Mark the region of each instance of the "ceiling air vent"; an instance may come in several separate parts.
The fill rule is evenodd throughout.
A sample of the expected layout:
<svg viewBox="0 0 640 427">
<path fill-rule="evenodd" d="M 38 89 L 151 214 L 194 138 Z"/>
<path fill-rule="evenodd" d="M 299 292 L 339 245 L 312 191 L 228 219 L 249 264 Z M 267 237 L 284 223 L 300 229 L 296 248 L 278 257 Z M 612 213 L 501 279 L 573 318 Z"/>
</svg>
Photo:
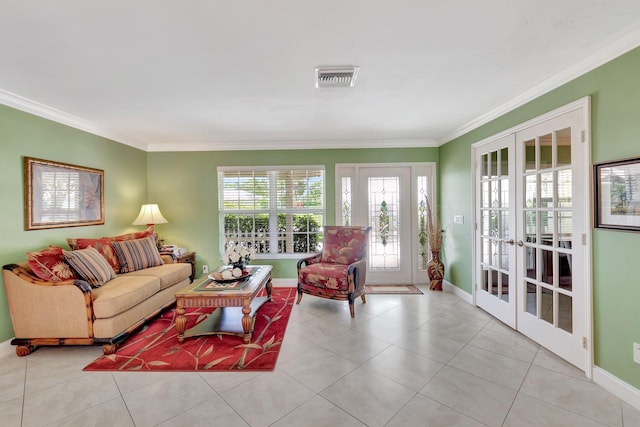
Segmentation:
<svg viewBox="0 0 640 427">
<path fill-rule="evenodd" d="M 321 66 L 315 68 L 315 88 L 340 87 L 352 87 L 355 85 L 355 81 L 358 74 L 359 67 L 355 66 Z"/>
</svg>

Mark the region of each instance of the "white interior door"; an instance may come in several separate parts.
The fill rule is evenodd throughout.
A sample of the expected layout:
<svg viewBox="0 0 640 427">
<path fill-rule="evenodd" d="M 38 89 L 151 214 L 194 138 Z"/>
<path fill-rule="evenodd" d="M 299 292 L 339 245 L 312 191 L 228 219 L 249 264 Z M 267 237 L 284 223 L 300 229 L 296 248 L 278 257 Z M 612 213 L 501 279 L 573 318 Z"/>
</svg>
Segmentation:
<svg viewBox="0 0 640 427">
<path fill-rule="evenodd" d="M 476 151 L 475 164 L 477 188 L 476 197 L 479 207 L 476 212 L 476 241 L 478 245 L 476 281 L 479 285 L 476 294 L 476 304 L 512 328 L 516 328 L 516 308 L 515 285 L 516 279 L 515 246 L 514 242 L 516 226 L 514 211 L 515 203 L 515 183 L 514 176 L 515 139 L 514 135 L 509 135 L 484 145 Z"/>
<path fill-rule="evenodd" d="M 585 370 L 585 356 L 586 320 L 585 293 L 588 287 L 584 271 L 588 262 L 584 248 L 588 223 L 586 180 L 589 175 L 584 166 L 586 153 L 582 139 L 582 111 L 577 110 L 555 118 L 517 133 L 516 142 L 519 151 L 516 171 L 518 196 L 517 213 L 519 222 L 518 233 L 518 330 L 575 365 Z"/>
<path fill-rule="evenodd" d="M 589 219 L 589 179 L 585 105 L 580 108 L 567 106 L 562 111 L 513 130 L 511 134 L 474 147 L 476 224 L 475 243 L 475 300 L 477 305 L 504 322 L 581 369 L 590 372 L 590 355 L 587 342 L 591 306 L 589 290 L 590 261 L 587 234 Z"/>
</svg>

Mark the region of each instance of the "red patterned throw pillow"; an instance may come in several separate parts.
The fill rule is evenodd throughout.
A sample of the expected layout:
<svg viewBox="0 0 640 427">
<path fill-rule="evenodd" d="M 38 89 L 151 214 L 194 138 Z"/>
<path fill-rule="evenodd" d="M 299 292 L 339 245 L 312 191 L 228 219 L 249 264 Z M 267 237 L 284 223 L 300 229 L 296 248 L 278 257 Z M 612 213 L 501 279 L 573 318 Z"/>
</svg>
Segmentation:
<svg viewBox="0 0 640 427">
<path fill-rule="evenodd" d="M 29 266 L 34 274 L 40 279 L 48 281 L 62 281 L 66 280 L 77 279 L 77 276 L 66 262 L 64 257 L 62 248 L 54 246 L 50 246 L 40 251 L 28 252 L 26 253 Z"/>
</svg>

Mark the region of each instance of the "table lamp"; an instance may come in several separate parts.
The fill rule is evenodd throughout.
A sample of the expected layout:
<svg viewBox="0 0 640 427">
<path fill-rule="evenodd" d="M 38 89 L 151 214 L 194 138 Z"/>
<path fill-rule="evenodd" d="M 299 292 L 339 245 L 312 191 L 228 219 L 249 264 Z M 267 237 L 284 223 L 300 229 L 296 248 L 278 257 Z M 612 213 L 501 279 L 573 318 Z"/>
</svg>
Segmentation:
<svg viewBox="0 0 640 427">
<path fill-rule="evenodd" d="M 168 223 L 161 213 L 157 204 L 143 204 L 139 214 L 132 224 L 133 225 L 147 225 L 149 228 L 156 224 Z"/>
</svg>

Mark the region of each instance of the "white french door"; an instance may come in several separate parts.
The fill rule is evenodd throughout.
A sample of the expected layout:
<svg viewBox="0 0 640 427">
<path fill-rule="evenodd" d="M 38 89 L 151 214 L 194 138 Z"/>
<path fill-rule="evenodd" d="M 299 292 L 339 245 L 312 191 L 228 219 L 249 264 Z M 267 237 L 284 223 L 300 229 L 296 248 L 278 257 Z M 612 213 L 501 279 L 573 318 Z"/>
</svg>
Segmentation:
<svg viewBox="0 0 640 427">
<path fill-rule="evenodd" d="M 336 223 L 343 225 L 366 225 L 371 227 L 367 268 L 367 284 L 395 284 L 426 283 L 426 263 L 429 252 L 420 236 L 425 224 L 424 195 L 434 196 L 434 168 L 432 164 L 421 163 L 419 164 L 374 164 L 336 165 Z"/>
<path fill-rule="evenodd" d="M 523 125 L 509 134 L 474 147 L 476 195 L 475 272 L 475 300 L 477 305 L 504 322 L 581 369 L 590 372 L 590 354 L 587 342 L 591 306 L 587 231 L 589 227 L 589 192 L 588 147 L 586 137 L 588 104 L 574 103 L 556 113 Z"/>
<path fill-rule="evenodd" d="M 477 230 L 479 277 L 479 287 L 476 292 L 476 304 L 512 328 L 516 328 L 516 295 L 515 288 L 516 278 L 515 247 L 516 215 L 513 214 L 516 196 L 514 175 L 515 141 L 514 135 L 508 135 L 479 147 L 476 153 L 476 162 L 479 176 L 476 191 L 476 199 L 479 203 L 476 220 Z"/>
</svg>

